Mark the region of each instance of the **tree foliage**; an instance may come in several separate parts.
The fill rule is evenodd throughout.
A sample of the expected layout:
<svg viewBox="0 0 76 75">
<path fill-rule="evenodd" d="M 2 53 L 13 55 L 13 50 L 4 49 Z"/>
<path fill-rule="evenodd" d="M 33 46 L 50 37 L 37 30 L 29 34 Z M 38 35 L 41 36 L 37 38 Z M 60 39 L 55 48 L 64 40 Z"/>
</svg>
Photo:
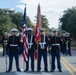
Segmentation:
<svg viewBox="0 0 76 75">
<path fill-rule="evenodd" d="M 19 12 L 13 13 L 7 13 L 1 10 L 3 9 L 0 9 L 0 10 L 0 36 L 3 36 L 1 35 L 5 32 L 11 33 L 11 29 L 14 27 L 18 29 L 20 33 L 22 30 L 23 18 L 23 14 Z M 32 27 L 32 24 L 30 19 L 27 15 L 27 25 L 28 27 Z M 0 38 L 1 38 L 1 37 L 0 37 Z"/>
<path fill-rule="evenodd" d="M 22 24 L 23 18 L 23 17 L 22 13 L 18 12 L 16 13 L 10 13 L 9 16 L 11 17 L 12 21 L 12 23 L 16 24 L 18 30 L 21 31 Z"/>
<path fill-rule="evenodd" d="M 11 29 L 14 27 L 18 29 L 20 33 L 22 30 L 23 18 L 23 14 L 19 12 L 9 13 L 4 12 L 1 8 L 0 10 L 0 39 L 2 35 L 5 31 L 6 32 L 11 33 Z M 48 28 L 49 24 L 48 20 L 45 15 L 42 15 L 42 27 L 46 29 L 46 34 L 50 29 L 49 26 Z M 33 32 L 35 31 L 35 26 L 33 25 L 34 23 L 33 24 L 28 16 L 27 17 L 27 27 L 32 27 L 34 31 Z"/>
<path fill-rule="evenodd" d="M 18 30 L 21 32 L 22 30 L 23 18 L 23 14 L 19 12 L 11 14 L 10 15 L 11 19 L 12 17 L 12 21 L 15 25 L 16 24 Z M 30 19 L 27 15 L 27 20 L 26 18 L 27 22 L 26 25 L 27 23 L 27 27 L 32 27 L 32 24 Z"/>
<path fill-rule="evenodd" d="M 46 32 L 48 35 L 51 29 L 47 26 L 49 26 L 49 24 L 48 20 L 45 15 L 42 15 L 42 27 L 46 29 Z"/>
<path fill-rule="evenodd" d="M 10 32 L 10 29 L 14 27 L 15 27 L 17 26 L 13 23 L 12 23 L 11 19 L 8 14 L 4 13 L 1 9 L 0 12 L 0 34 L 4 33 L 5 31 Z"/>
<path fill-rule="evenodd" d="M 48 20 L 45 15 L 42 15 L 42 27 L 44 28 L 48 28 L 49 24 Z"/>
<path fill-rule="evenodd" d="M 51 29 L 47 26 L 49 26 L 49 22 L 45 15 L 41 15 L 42 17 L 42 28 L 45 28 L 46 30 L 47 35 L 48 33 L 50 30 Z M 37 18 L 36 15 L 35 18 Z"/>
<path fill-rule="evenodd" d="M 74 36 L 76 36 L 76 7 L 71 7 L 73 8 L 70 8 L 64 11 L 64 12 L 63 16 L 59 19 L 61 24 L 61 28 L 64 30 L 68 31 L 69 32 Z"/>
</svg>

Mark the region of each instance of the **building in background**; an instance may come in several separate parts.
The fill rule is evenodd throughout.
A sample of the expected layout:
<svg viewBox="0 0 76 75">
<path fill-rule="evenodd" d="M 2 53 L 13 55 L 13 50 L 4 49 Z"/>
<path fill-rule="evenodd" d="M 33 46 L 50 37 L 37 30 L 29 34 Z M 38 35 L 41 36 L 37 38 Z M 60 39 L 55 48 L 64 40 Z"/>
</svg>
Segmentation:
<svg viewBox="0 0 76 75">
<path fill-rule="evenodd" d="M 13 8 L 6 8 L 2 9 L 4 12 L 9 13 L 14 13 L 15 11 L 15 9 Z"/>
</svg>

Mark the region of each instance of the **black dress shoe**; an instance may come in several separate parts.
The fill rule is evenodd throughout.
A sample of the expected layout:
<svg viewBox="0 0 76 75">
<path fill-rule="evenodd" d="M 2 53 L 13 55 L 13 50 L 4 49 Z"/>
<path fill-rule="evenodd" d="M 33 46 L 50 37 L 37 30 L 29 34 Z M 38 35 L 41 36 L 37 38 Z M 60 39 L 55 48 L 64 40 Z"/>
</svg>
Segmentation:
<svg viewBox="0 0 76 75">
<path fill-rule="evenodd" d="M 51 70 L 51 72 L 54 72 L 54 70 Z"/>
<path fill-rule="evenodd" d="M 34 72 L 33 68 L 31 71 Z"/>
<path fill-rule="evenodd" d="M 27 69 L 23 71 L 25 72 L 29 71 L 27 70 Z"/>
<path fill-rule="evenodd" d="M 19 70 L 16 71 L 21 72 L 20 68 Z"/>
<path fill-rule="evenodd" d="M 47 68 L 45 71 L 46 72 L 48 72 Z"/>
<path fill-rule="evenodd" d="M 37 72 L 40 72 L 40 70 L 37 70 Z"/>
<path fill-rule="evenodd" d="M 62 70 L 59 70 L 59 72 L 62 72 Z"/>
<path fill-rule="evenodd" d="M 9 70 L 5 72 L 7 72 L 7 73 L 11 71 L 12 70 Z"/>
</svg>

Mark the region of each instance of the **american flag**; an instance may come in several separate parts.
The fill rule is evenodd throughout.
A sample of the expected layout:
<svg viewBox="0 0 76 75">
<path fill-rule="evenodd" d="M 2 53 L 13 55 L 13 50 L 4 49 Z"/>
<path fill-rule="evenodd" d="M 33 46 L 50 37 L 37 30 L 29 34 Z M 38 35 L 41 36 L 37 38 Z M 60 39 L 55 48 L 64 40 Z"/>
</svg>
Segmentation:
<svg viewBox="0 0 76 75">
<path fill-rule="evenodd" d="M 24 46 L 23 57 L 25 62 L 28 61 L 28 39 L 26 31 L 27 27 L 26 22 L 26 6 L 24 10 L 23 23 L 22 30 L 23 34 L 23 38 Z"/>
</svg>

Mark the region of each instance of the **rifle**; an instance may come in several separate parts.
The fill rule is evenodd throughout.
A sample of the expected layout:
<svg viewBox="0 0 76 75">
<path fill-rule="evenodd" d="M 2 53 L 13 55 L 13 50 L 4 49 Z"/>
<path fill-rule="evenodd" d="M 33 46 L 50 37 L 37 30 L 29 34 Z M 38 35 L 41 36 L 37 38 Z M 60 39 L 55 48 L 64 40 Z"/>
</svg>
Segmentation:
<svg viewBox="0 0 76 75">
<path fill-rule="evenodd" d="M 68 41 L 66 41 L 66 56 L 68 52 Z"/>
<path fill-rule="evenodd" d="M 48 46 L 47 49 L 49 57 L 49 62 L 51 65 L 51 46 Z"/>
<path fill-rule="evenodd" d="M 5 41 L 4 44 L 4 50 L 5 58 L 6 70 L 7 72 L 7 49 L 6 51 L 7 45 L 7 41 Z"/>
</svg>

